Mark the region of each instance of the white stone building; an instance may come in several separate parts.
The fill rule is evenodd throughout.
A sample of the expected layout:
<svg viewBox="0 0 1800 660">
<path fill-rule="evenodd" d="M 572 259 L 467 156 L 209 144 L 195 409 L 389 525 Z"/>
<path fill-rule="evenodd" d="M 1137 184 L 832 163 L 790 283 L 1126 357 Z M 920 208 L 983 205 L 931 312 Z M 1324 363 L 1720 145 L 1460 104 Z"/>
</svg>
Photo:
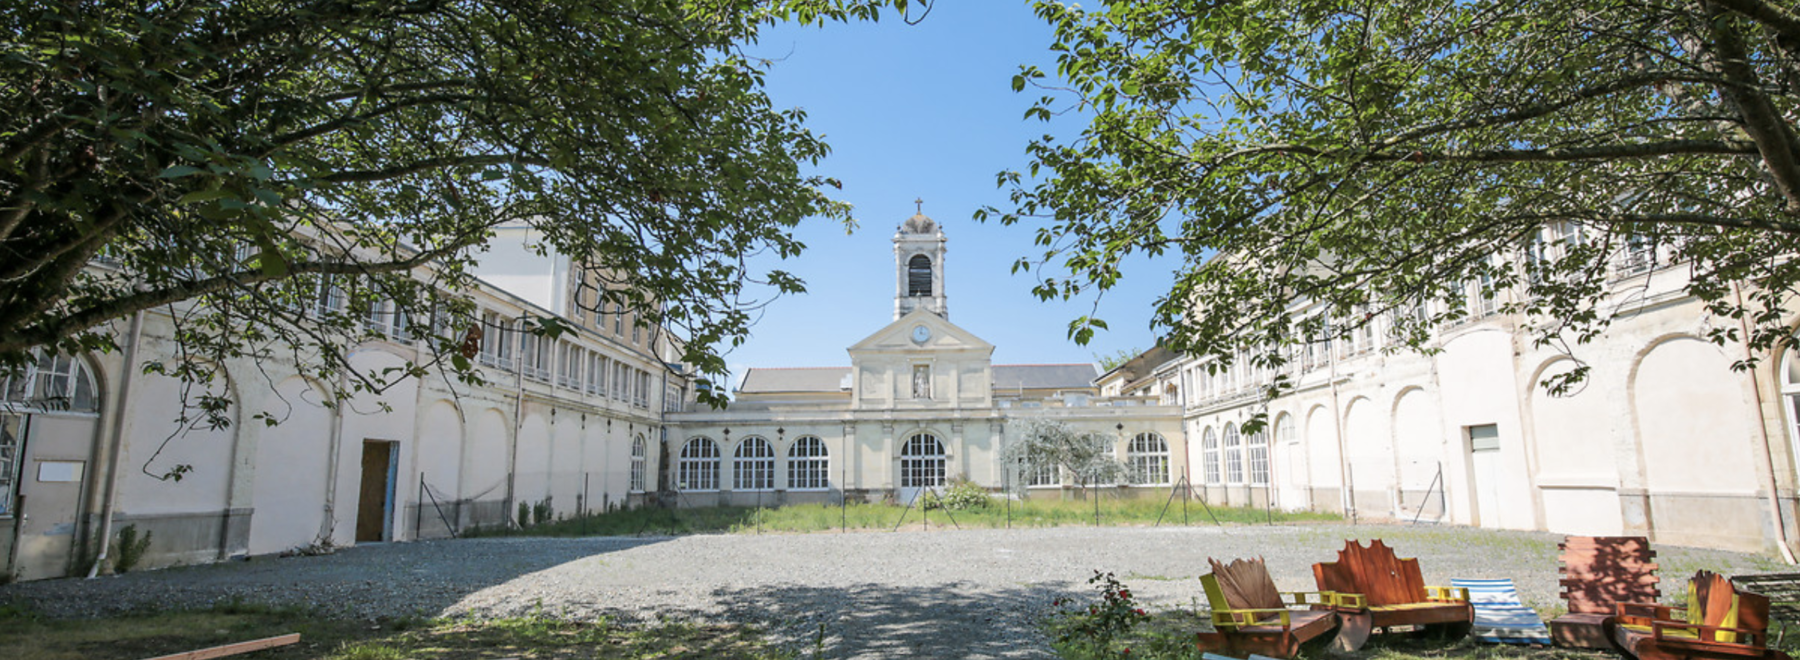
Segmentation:
<svg viewBox="0 0 1800 660">
<path fill-rule="evenodd" d="M 1162 497 L 1187 465 L 1178 405 L 1152 397 L 1100 396 L 1093 364 L 992 365 L 993 346 L 949 320 L 945 264 L 947 241 L 936 221 L 917 214 L 903 223 L 893 237 L 896 287 L 893 319 L 847 350 L 850 367 L 751 368 L 729 409 L 676 412 L 665 417 L 671 438 L 668 485 L 681 506 L 806 502 L 881 501 L 911 502 L 921 491 L 961 477 L 993 491 L 1016 486 L 999 459 L 1010 426 L 1026 418 L 1047 417 L 1117 437 L 1116 455 L 1132 467 L 1130 483 L 1108 486 L 1110 494 L 1131 495 L 1155 493 Z M 1073 485 L 1063 474 L 1028 475 L 1027 491 L 1037 496 L 1052 496 Z"/>
<path fill-rule="evenodd" d="M 473 387 L 443 376 L 404 380 L 379 396 L 360 394 L 335 407 L 325 393 L 346 383 L 310 381 L 278 358 L 227 364 L 220 393 L 235 401 L 226 429 L 177 424 L 183 386 L 173 378 L 142 374 L 141 364 L 173 357 L 171 317 L 148 312 L 137 325 L 116 328 L 127 350 L 107 355 L 45 356 L 28 374 L 0 383 L 0 558 L 18 579 L 56 577 L 85 571 L 80 556 L 127 524 L 153 536 L 146 567 L 196 563 L 318 547 L 448 536 L 452 529 L 505 524 L 520 503 L 547 504 L 559 515 L 623 504 L 656 485 L 665 408 L 680 408 L 692 395 L 667 337 L 616 307 L 598 315 L 581 313 L 571 301 L 593 302 L 593 291 L 565 258 L 529 258 L 521 245 L 532 238 L 526 228 L 502 228 L 494 243 L 505 258 L 489 259 L 483 279 L 504 281 L 514 293 L 485 282 L 472 292 L 482 337 L 476 359 L 487 384 Z M 350 364 L 362 372 L 399 366 L 430 349 L 416 339 L 408 321 L 376 305 L 363 325 L 381 337 L 346 347 Z M 522 331 L 524 318 L 562 316 L 578 328 L 553 340 Z M 325 286 L 311 314 L 343 308 L 342 292 Z M 157 478 L 176 465 L 192 466 L 179 480 Z M 271 427 L 252 416 L 263 411 L 282 420 Z"/>
<path fill-rule="evenodd" d="M 1344 512 L 1361 519 L 1441 521 L 1484 527 L 1586 534 L 1644 534 L 1659 542 L 1753 551 L 1794 548 L 1800 364 L 1794 355 L 1765 356 L 1751 372 L 1732 371 L 1732 364 L 1751 356 L 1739 344 L 1722 348 L 1704 339 L 1711 328 L 1736 321 L 1714 318 L 1683 292 L 1687 270 L 1671 266 L 1654 247 L 1633 245 L 1611 272 L 1614 295 L 1606 304 L 1623 312 L 1603 337 L 1568 354 L 1533 345 L 1514 315 L 1499 313 L 1503 299 L 1484 299 L 1471 288 L 1473 320 L 1437 330 L 1430 356 L 1407 350 L 1386 351 L 1385 318 L 1348 340 L 1304 347 L 1287 366 L 1298 387 L 1278 399 L 1264 400 L 1261 388 L 1274 374 L 1239 368 L 1210 374 L 1206 360 L 1176 359 L 1158 371 L 1157 387 L 1179 393 L 1196 478 L 1213 502 Z M 1578 360 L 1592 367 L 1585 383 L 1567 396 L 1551 396 L 1541 382 L 1574 367 Z M 1255 413 L 1267 411 L 1270 432 L 1247 438 L 1237 428 Z"/>
</svg>

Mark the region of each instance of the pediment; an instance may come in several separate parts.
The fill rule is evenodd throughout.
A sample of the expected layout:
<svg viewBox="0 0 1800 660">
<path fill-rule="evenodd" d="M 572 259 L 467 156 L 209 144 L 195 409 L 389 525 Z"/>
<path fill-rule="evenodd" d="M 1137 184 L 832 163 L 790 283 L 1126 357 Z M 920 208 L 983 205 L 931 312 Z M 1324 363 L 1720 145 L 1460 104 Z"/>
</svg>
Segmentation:
<svg viewBox="0 0 1800 660">
<path fill-rule="evenodd" d="M 891 352 L 929 350 L 952 351 L 976 350 L 991 353 L 993 346 L 972 333 L 925 309 L 917 309 L 900 318 L 853 345 L 848 350 L 852 355 L 863 352 Z M 914 333 L 918 327 L 926 327 L 928 336 L 923 342 L 915 341 Z"/>
</svg>

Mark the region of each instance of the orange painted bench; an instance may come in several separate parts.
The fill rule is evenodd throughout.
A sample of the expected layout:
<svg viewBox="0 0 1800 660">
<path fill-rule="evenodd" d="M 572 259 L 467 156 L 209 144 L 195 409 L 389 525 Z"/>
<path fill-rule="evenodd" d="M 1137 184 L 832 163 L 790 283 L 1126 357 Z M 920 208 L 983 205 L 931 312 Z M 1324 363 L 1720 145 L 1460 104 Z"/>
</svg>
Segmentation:
<svg viewBox="0 0 1800 660">
<path fill-rule="evenodd" d="M 1355 541 L 1347 541 L 1336 562 L 1321 562 L 1313 566 L 1318 590 L 1337 594 L 1337 601 L 1330 606 L 1339 614 L 1340 628 L 1333 649 L 1350 653 L 1360 648 L 1375 629 L 1385 631 L 1398 626 L 1416 627 L 1437 632 L 1451 639 L 1465 637 L 1472 627 L 1473 611 L 1466 590 L 1425 585 L 1418 561 L 1412 558 L 1402 559 L 1377 538 L 1366 547 Z"/>
<path fill-rule="evenodd" d="M 1261 559 L 1239 559 L 1225 565 L 1209 557 L 1212 572 L 1201 579 L 1211 610 L 1212 633 L 1197 633 L 1198 646 L 1203 651 L 1218 652 L 1241 657 L 1254 654 L 1283 658 L 1294 658 L 1302 644 L 1328 633 L 1337 627 L 1337 615 L 1330 607 L 1336 595 L 1313 592 L 1279 592 Z"/>
<path fill-rule="evenodd" d="M 1639 660 L 1710 660 L 1755 659 L 1788 660 L 1788 655 L 1766 647 L 1770 603 L 1766 596 L 1736 589 L 1726 577 L 1702 569 L 1687 585 L 1687 607 L 1672 607 L 1655 603 L 1619 603 L 1609 633 L 1618 650 Z"/>
</svg>

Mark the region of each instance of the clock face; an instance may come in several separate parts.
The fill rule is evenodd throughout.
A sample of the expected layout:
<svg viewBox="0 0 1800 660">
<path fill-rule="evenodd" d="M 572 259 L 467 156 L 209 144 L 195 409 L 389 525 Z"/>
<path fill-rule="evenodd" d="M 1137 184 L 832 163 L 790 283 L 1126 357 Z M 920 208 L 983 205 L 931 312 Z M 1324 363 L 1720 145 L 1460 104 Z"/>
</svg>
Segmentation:
<svg viewBox="0 0 1800 660">
<path fill-rule="evenodd" d="M 929 340 L 931 336 L 931 332 L 930 328 L 924 325 L 916 325 L 912 331 L 912 340 L 916 343 L 923 343 Z"/>
</svg>

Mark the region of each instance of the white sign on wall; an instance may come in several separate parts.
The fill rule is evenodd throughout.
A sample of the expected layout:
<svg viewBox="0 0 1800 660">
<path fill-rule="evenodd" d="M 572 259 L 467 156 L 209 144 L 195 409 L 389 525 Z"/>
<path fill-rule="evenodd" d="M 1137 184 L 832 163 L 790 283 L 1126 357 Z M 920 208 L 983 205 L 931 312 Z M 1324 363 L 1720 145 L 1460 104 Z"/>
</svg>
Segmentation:
<svg viewBox="0 0 1800 660">
<path fill-rule="evenodd" d="M 39 461 L 38 482 L 77 482 L 81 480 L 85 463 L 80 461 Z"/>
</svg>

